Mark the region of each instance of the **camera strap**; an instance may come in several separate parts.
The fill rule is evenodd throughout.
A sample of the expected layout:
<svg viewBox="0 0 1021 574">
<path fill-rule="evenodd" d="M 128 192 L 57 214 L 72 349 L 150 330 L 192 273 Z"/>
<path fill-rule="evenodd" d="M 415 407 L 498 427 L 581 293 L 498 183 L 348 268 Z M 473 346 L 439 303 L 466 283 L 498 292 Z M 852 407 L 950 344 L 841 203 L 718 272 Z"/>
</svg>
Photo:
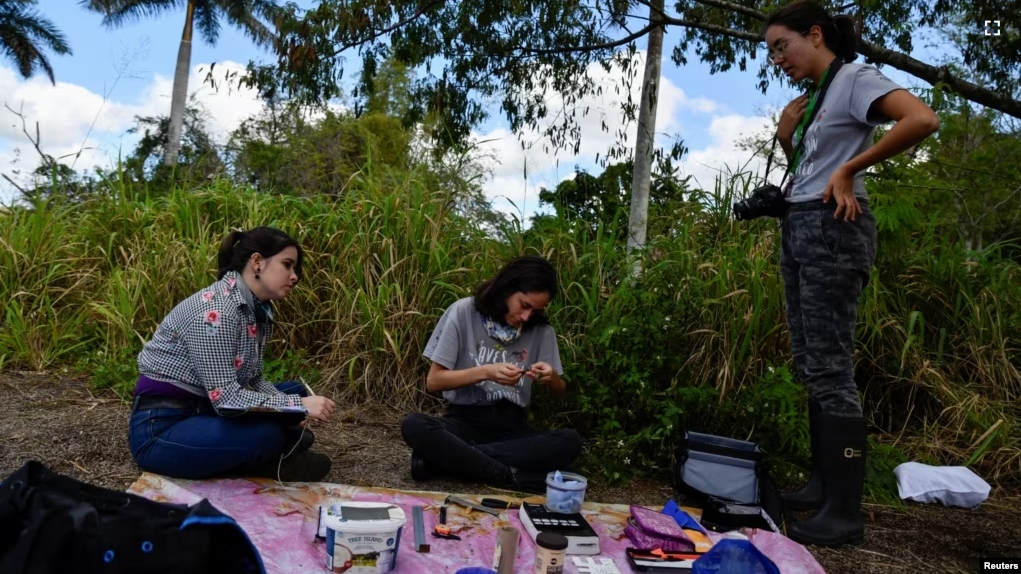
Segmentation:
<svg viewBox="0 0 1021 574">
<path fill-rule="evenodd" d="M 833 79 L 843 64 L 841 59 L 837 57 L 824 72 L 819 86 L 809 89 L 810 97 L 808 105 L 801 122 L 796 129 L 794 137 L 797 143 L 792 153 L 792 160 L 788 166 L 780 183 L 781 189 L 789 173 L 795 173 L 802 157 L 804 145 L 804 135 L 817 114 L 821 103 Z M 766 173 L 768 177 L 769 167 L 772 161 L 774 151 L 777 138 L 774 133 L 773 145 L 767 163 Z"/>
</svg>

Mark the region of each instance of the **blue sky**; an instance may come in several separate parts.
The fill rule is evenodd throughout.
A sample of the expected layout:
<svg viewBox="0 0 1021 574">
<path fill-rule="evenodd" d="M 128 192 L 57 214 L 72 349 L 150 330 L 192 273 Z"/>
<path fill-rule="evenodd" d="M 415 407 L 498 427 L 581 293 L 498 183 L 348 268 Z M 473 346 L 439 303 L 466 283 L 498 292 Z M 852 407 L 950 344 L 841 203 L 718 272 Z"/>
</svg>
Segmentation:
<svg viewBox="0 0 1021 574">
<path fill-rule="evenodd" d="M 43 150 L 79 168 L 96 164 L 112 168 L 119 153 L 128 154 L 136 139 L 124 135 L 136 115 L 168 114 L 170 87 L 184 17 L 183 10 L 155 19 L 143 19 L 113 30 L 102 28 L 101 19 L 68 0 L 40 0 L 39 9 L 65 33 L 75 55 L 51 58 L 58 84 L 55 88 L 44 77 L 22 80 L 7 61 L 0 61 L 0 92 L 6 105 L 23 112 L 31 132 L 39 121 Z M 715 172 L 749 162 L 750 154 L 734 148 L 735 140 L 763 130 L 768 124 L 767 114 L 782 107 L 796 93 L 777 85 L 765 96 L 755 89 L 757 62 L 750 63 L 748 72 L 733 71 L 711 75 L 707 66 L 694 62 L 680 69 L 668 59 L 678 33 L 668 33 L 665 40 L 664 77 L 657 126 L 657 144 L 670 145 L 666 134 L 680 135 L 690 152 L 681 165 L 682 175 L 691 174 L 703 185 L 711 186 Z M 612 135 L 601 133 L 597 115 L 583 122 L 584 143 L 578 157 L 562 152 L 553 158 L 541 150 L 541 143 L 533 152 L 523 153 L 516 137 L 509 133 L 502 117 L 496 116 L 477 129 L 476 137 L 485 143 L 490 171 L 485 190 L 499 208 L 527 216 L 536 208 L 538 187 L 551 187 L 573 173 L 575 164 L 598 173 L 592 159 L 614 141 Z M 190 92 L 198 91 L 211 116 L 210 130 L 222 139 L 244 118 L 259 111 L 259 104 L 251 94 L 215 90 L 201 83 L 199 70 L 216 61 L 221 69 L 243 67 L 250 59 L 269 58 L 238 31 L 224 27 L 215 48 L 197 39 L 193 47 Z M 17 179 L 16 170 L 30 171 L 39 161 L 16 116 L 0 108 L 0 171 Z M 607 111 L 611 126 L 620 125 L 614 112 L 615 101 L 592 102 Z M 0 180 L 0 201 L 7 203 L 13 195 L 13 187 Z M 893 79 L 911 86 L 919 84 L 896 71 L 885 69 Z M 753 160 L 751 170 L 761 164 Z"/>
</svg>

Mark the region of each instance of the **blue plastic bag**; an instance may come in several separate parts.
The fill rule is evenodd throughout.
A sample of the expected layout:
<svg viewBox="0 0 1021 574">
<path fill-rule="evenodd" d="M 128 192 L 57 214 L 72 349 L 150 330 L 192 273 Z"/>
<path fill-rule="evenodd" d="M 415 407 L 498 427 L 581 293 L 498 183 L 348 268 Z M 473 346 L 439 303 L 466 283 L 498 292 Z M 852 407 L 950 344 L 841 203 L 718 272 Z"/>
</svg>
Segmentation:
<svg viewBox="0 0 1021 574">
<path fill-rule="evenodd" d="M 694 561 L 691 574 L 780 574 L 779 570 L 774 563 L 748 540 L 724 539 L 718 542 L 704 555 Z"/>
<path fill-rule="evenodd" d="M 673 499 L 669 499 L 662 512 L 674 518 L 675 522 L 681 527 L 695 530 L 708 535 L 708 533 L 704 527 L 683 510 L 680 507 Z"/>
</svg>

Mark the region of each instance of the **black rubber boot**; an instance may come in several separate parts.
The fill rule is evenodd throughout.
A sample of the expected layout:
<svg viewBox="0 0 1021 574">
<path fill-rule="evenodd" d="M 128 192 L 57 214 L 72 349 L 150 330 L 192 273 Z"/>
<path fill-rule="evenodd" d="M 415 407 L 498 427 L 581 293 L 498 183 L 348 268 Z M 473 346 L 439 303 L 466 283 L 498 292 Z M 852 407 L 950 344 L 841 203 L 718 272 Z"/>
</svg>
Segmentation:
<svg viewBox="0 0 1021 574">
<path fill-rule="evenodd" d="M 438 473 L 435 468 L 419 455 L 413 451 L 411 455 L 411 473 L 412 479 L 419 482 L 431 480 L 436 477 Z"/>
<path fill-rule="evenodd" d="M 808 520 L 792 524 L 788 530 L 788 538 L 800 543 L 827 546 L 835 546 L 845 544 L 862 544 L 864 537 L 864 518 L 861 511 L 865 471 L 867 440 L 867 431 L 864 419 L 860 417 L 843 417 L 819 413 L 819 448 L 823 481 L 824 499 L 820 510 Z"/>
<path fill-rule="evenodd" d="M 815 510 L 821 507 L 823 502 L 823 482 L 821 466 L 821 457 L 819 451 L 819 416 L 822 410 L 817 401 L 809 399 L 809 408 L 810 452 L 813 466 L 810 477 L 805 485 L 797 491 L 781 493 L 781 497 L 789 509 L 796 511 L 802 511 Z"/>
</svg>

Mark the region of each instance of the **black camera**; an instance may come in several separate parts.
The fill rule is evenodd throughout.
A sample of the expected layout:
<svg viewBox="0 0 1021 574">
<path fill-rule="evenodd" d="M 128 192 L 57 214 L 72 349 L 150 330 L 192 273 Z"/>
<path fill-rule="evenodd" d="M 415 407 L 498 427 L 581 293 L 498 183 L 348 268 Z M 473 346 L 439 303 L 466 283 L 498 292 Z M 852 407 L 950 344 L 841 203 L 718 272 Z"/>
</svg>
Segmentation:
<svg viewBox="0 0 1021 574">
<path fill-rule="evenodd" d="M 779 218 L 786 214 L 788 206 L 781 188 L 772 184 L 767 184 L 754 189 L 749 197 L 733 204 L 733 212 L 736 220 L 750 220 L 765 216 Z"/>
</svg>

